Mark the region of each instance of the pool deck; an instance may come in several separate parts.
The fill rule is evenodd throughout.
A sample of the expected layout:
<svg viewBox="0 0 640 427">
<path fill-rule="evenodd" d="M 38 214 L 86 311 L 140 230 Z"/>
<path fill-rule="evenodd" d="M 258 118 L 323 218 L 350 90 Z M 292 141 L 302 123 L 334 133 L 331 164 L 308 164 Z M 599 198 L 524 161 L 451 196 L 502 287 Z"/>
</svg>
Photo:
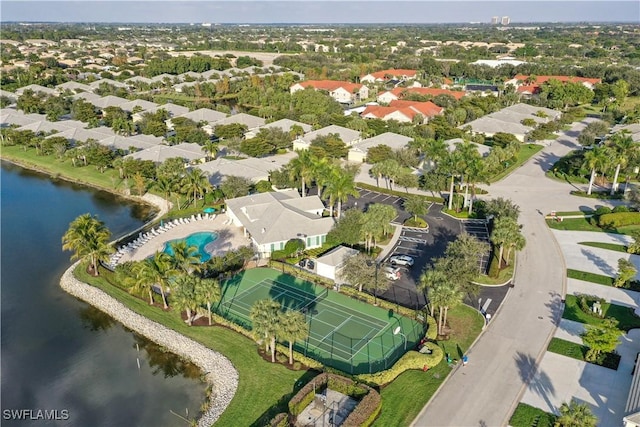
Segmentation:
<svg viewBox="0 0 640 427">
<path fill-rule="evenodd" d="M 153 255 L 158 251 L 162 251 L 166 242 L 172 240 L 185 238 L 193 233 L 210 231 L 215 232 L 218 236 L 215 241 L 207 244 L 207 251 L 210 251 L 212 257 L 222 255 L 229 251 L 234 250 L 242 246 L 246 246 L 251 244 L 250 238 L 244 236 L 241 228 L 230 224 L 229 218 L 225 214 L 215 215 L 214 220 L 206 219 L 192 221 L 186 224 L 180 224 L 164 232 L 157 236 L 152 237 L 147 243 L 129 253 L 125 253 L 119 261 L 121 263 L 128 261 L 139 261 Z"/>
</svg>

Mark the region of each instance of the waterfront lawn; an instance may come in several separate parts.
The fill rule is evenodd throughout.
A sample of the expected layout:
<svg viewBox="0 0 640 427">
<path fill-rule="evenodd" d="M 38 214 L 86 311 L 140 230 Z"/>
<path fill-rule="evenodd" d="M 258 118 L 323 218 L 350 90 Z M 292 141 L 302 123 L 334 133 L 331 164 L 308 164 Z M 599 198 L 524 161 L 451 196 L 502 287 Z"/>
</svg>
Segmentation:
<svg viewBox="0 0 640 427">
<path fill-rule="evenodd" d="M 579 344 L 554 337 L 549 344 L 547 350 L 565 356 L 589 363 L 591 363 L 611 369 L 617 370 L 620 362 L 620 355 L 613 353 L 605 353 L 603 359 L 595 362 L 588 362 L 585 358 L 589 347 Z"/>
<path fill-rule="evenodd" d="M 180 314 L 174 311 L 166 311 L 149 305 L 146 301 L 131 295 L 124 290 L 111 285 L 102 277 L 95 278 L 87 275 L 82 264 L 75 271 L 75 275 L 80 280 L 97 287 L 116 299 L 135 312 L 176 331 L 226 356 L 238 371 L 239 383 L 237 391 L 230 405 L 215 424 L 221 426 L 250 425 L 265 425 L 276 412 L 270 409 L 277 406 L 278 411 L 285 411 L 288 400 L 299 387 L 298 381 L 305 375 L 306 371 L 292 371 L 279 364 L 274 364 L 264 361 L 258 353 L 256 343 L 236 332 L 221 326 L 203 327 L 189 327 L 180 319 Z"/>
<path fill-rule="evenodd" d="M 103 174 L 95 168 L 97 167 L 91 165 L 74 167 L 70 160 L 61 160 L 52 155 L 47 156 L 37 155 L 35 148 L 29 148 L 25 151 L 23 146 L 2 146 L 2 157 L 27 167 L 48 172 L 53 179 L 59 176 L 66 177 L 76 182 L 102 188 L 114 190 L 118 192 L 124 191 L 124 187 L 116 169 L 107 168 Z"/>
<path fill-rule="evenodd" d="M 435 393 L 451 370 L 445 359 L 436 366 L 425 372 L 413 370 L 404 372 L 393 382 L 382 388 L 381 393 L 383 406 L 379 416 L 373 425 L 379 427 L 405 426 L 410 424 L 424 406 Z M 479 335 L 484 324 L 484 318 L 474 309 L 465 305 L 460 305 L 448 311 L 448 323 L 452 331 L 448 340 L 437 342 L 444 352 L 459 360 Z"/>
<path fill-rule="evenodd" d="M 632 308 L 615 304 L 603 303 L 602 308 L 603 314 L 605 318 L 610 317 L 618 321 L 618 328 L 623 331 L 627 332 L 631 329 L 640 328 L 640 317 L 636 316 Z M 565 301 L 565 307 L 562 318 L 590 325 L 602 325 L 605 320 L 585 313 L 579 306 L 578 298 L 574 295 L 567 295 Z"/>
<path fill-rule="evenodd" d="M 627 253 L 627 248 L 629 248 L 625 245 L 616 244 L 599 242 L 579 242 L 578 244 L 592 247 L 621 252 Z"/>
<path fill-rule="evenodd" d="M 544 411 L 540 409 L 523 403 L 519 403 L 508 424 L 513 427 L 553 427 L 556 419 L 555 415 Z"/>
</svg>

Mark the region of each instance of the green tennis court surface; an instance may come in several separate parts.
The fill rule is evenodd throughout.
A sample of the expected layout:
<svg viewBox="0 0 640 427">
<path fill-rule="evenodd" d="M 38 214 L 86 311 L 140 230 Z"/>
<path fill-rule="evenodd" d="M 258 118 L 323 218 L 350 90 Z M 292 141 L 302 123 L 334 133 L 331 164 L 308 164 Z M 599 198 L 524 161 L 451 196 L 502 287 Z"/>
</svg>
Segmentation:
<svg viewBox="0 0 640 427">
<path fill-rule="evenodd" d="M 423 335 L 424 328 L 421 323 L 386 310 L 366 304 L 320 286 L 268 268 L 255 268 L 241 273 L 222 284 L 222 298 L 216 310 L 220 315 L 245 327 L 251 328 L 250 311 L 253 304 L 258 300 L 267 299 L 278 301 L 285 310 L 296 310 L 304 313 L 309 324 L 309 336 L 306 341 L 296 343 L 294 347 L 299 352 L 330 366 L 353 374 L 375 372 L 389 368 L 409 349 L 413 348 Z M 400 326 L 399 334 L 393 333 Z"/>
</svg>

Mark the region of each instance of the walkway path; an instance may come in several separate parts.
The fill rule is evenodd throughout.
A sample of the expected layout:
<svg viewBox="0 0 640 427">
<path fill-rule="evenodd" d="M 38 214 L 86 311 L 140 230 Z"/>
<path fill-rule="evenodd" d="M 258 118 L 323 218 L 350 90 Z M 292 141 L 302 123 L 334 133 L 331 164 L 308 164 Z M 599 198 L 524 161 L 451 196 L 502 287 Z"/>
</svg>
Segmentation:
<svg viewBox="0 0 640 427">
<path fill-rule="evenodd" d="M 412 424 L 418 426 L 491 426 L 506 425 L 527 383 L 533 376 L 560 319 L 565 285 L 565 268 L 561 252 L 544 220 L 543 214 L 552 211 L 573 211 L 583 207 L 594 208 L 609 202 L 570 196 L 572 185 L 545 178 L 544 174 L 558 159 L 577 147 L 576 142 L 577 135 L 586 125 L 586 121 L 578 123 L 501 182 L 490 186 L 488 198 L 503 197 L 512 199 L 521 209 L 520 219 L 528 245 L 518 256 L 518 266 L 514 281 L 515 287 L 506 298 L 502 309 L 469 352 L 469 364 L 463 369 L 458 369 L 449 376 L 444 384 Z"/>
</svg>

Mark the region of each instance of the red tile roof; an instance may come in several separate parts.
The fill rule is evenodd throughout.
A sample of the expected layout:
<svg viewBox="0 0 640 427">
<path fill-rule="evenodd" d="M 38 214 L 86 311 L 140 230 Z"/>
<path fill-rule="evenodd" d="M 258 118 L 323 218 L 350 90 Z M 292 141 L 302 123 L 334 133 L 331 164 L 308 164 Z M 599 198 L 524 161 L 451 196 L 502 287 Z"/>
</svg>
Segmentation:
<svg viewBox="0 0 640 427">
<path fill-rule="evenodd" d="M 407 88 L 399 87 L 388 91 L 384 91 L 379 94 L 380 95 L 387 92 L 390 92 L 396 96 L 396 97 L 401 98 L 405 95 L 409 93 L 413 93 L 421 95 L 427 95 L 435 97 L 443 94 L 453 96 L 457 100 L 461 99 L 462 97 L 466 95 L 466 92 L 460 91 L 454 91 L 446 89 L 432 88 L 417 87 L 413 87 Z"/>
<path fill-rule="evenodd" d="M 542 88 L 538 85 L 533 84 L 535 85 L 522 85 L 517 88 L 517 92 L 521 93 L 525 93 L 526 92 L 532 94 L 536 94 L 540 92 Z"/>
<path fill-rule="evenodd" d="M 342 88 L 351 93 L 357 92 L 361 89 L 363 85 L 344 81 L 322 80 L 306 80 L 308 81 L 299 82 L 299 84 L 306 88 L 307 87 L 311 87 L 317 90 L 320 89 L 322 90 L 333 91 L 339 88 Z"/>
<path fill-rule="evenodd" d="M 375 72 L 364 75 L 360 77 L 365 77 L 366 75 L 370 75 L 377 79 L 386 79 L 386 76 L 401 77 L 406 76 L 415 78 L 417 71 L 408 69 L 388 69 L 384 70 Z"/>
<path fill-rule="evenodd" d="M 361 114 L 363 117 L 369 114 L 382 119 L 395 112 L 399 112 L 403 114 L 411 120 L 418 114 L 420 114 L 424 117 L 432 117 L 441 113 L 444 110 L 431 102 L 421 102 L 409 101 L 393 100 L 389 106 L 369 105 Z"/>
<path fill-rule="evenodd" d="M 535 76 L 536 78 L 535 84 L 540 85 L 547 81 L 552 80 L 557 80 L 563 82 L 572 82 L 589 83 L 593 85 L 601 83 L 601 79 L 593 78 L 587 78 L 572 76 Z M 526 81 L 530 76 L 522 74 L 517 74 L 514 79 L 522 81 Z"/>
</svg>

